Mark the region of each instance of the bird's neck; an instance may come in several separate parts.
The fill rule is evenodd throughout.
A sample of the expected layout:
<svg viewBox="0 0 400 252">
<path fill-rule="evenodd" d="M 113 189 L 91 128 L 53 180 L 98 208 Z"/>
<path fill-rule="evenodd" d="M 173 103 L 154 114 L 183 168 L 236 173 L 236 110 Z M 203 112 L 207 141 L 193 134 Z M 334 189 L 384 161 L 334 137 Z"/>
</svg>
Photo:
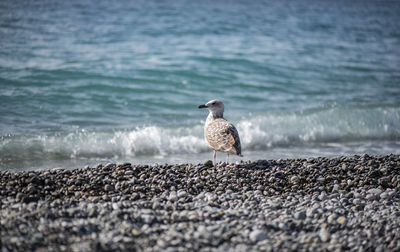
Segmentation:
<svg viewBox="0 0 400 252">
<path fill-rule="evenodd" d="M 222 118 L 223 118 L 223 112 L 219 112 L 211 111 L 210 112 L 208 116 L 206 121 L 206 125 L 215 120 L 215 119 Z"/>
</svg>

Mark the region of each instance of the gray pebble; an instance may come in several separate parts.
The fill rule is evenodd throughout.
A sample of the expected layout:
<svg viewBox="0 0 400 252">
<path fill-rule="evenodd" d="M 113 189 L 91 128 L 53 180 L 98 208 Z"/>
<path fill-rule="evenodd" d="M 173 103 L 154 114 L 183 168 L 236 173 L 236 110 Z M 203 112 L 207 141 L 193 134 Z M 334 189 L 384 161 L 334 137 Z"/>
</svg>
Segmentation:
<svg viewBox="0 0 400 252">
<path fill-rule="evenodd" d="M 249 161 L 215 167 L 202 164 L 153 165 L 109 164 L 72 170 L 55 169 L 44 171 L 0 172 L 0 217 L 2 229 L 2 246 L 8 251 L 23 251 L 52 250 L 56 251 L 75 250 L 124 251 L 128 250 L 149 251 L 155 250 L 164 251 L 317 251 L 326 250 L 339 251 L 347 249 L 351 251 L 371 250 L 394 251 L 400 246 L 399 230 L 400 220 L 399 190 L 400 178 L 398 171 L 400 160 L 399 155 L 373 156 L 364 155 L 347 157 Z"/>
<path fill-rule="evenodd" d="M 267 234 L 262 230 L 259 230 L 257 229 L 250 232 L 249 237 L 251 241 L 256 242 L 262 241 L 268 238 Z"/>
<path fill-rule="evenodd" d="M 305 219 L 307 215 L 306 216 L 306 211 L 299 211 L 297 212 L 296 212 L 294 216 L 296 219 L 303 220 Z"/>
</svg>

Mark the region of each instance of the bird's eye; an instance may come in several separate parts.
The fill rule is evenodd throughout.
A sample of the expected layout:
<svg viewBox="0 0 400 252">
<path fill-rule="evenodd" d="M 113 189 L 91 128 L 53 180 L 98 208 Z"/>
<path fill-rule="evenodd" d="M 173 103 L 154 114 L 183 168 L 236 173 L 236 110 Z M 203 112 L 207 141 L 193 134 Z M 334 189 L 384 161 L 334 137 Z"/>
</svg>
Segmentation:
<svg viewBox="0 0 400 252">
<path fill-rule="evenodd" d="M 213 102 L 212 105 L 215 105 L 216 103 L 217 102 Z"/>
</svg>

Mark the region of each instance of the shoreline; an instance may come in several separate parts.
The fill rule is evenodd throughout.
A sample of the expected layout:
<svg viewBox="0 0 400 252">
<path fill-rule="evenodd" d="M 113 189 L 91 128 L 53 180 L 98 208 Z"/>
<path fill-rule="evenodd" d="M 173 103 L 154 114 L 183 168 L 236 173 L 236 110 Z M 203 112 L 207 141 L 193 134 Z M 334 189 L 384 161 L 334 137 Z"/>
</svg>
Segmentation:
<svg viewBox="0 0 400 252">
<path fill-rule="evenodd" d="M 0 206 L 2 250 L 86 251 L 91 250 L 155 250 L 188 251 L 195 250 L 242 251 L 259 250 L 268 251 L 295 250 L 299 251 L 354 250 L 394 250 L 400 248 L 400 155 L 385 155 L 375 156 L 363 155 L 332 158 L 319 158 L 251 161 L 227 165 L 219 165 L 216 169 L 208 164 L 154 165 L 110 164 L 103 166 L 80 168 L 72 170 L 57 169 L 19 172 L 0 171 Z"/>
</svg>

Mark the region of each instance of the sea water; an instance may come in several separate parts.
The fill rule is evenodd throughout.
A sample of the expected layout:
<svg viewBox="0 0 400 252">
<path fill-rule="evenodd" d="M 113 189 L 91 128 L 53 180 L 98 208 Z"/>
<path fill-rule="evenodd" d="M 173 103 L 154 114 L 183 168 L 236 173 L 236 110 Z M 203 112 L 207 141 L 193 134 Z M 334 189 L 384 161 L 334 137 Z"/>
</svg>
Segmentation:
<svg viewBox="0 0 400 252">
<path fill-rule="evenodd" d="M 203 127 L 208 112 L 196 107 L 212 99 L 221 99 L 225 105 L 225 117 L 236 125 L 242 141 L 243 158 L 232 157 L 231 161 L 362 154 L 400 154 L 400 1 L 323 1 L 311 0 L 289 1 L 186 1 L 180 0 L 148 1 L 0 1 L 0 170 L 15 170 L 44 169 L 56 167 L 72 168 L 111 162 L 153 163 L 198 163 L 212 158 L 212 152 L 203 138 Z M 218 161 L 225 161 L 225 154 L 217 154 Z"/>
</svg>

